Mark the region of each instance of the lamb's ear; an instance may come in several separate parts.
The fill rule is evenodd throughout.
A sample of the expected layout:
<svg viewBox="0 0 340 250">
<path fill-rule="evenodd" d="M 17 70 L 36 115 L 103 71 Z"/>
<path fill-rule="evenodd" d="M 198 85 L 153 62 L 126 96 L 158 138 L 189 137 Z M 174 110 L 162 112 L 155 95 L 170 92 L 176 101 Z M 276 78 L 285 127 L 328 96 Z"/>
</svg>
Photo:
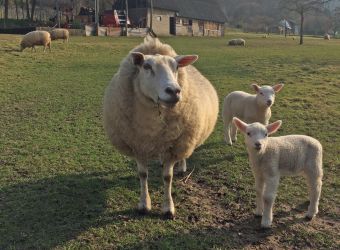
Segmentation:
<svg viewBox="0 0 340 250">
<path fill-rule="evenodd" d="M 269 135 L 274 133 L 278 131 L 277 130 L 281 127 L 282 123 L 282 122 L 283 121 L 279 120 L 266 126 L 267 130 Z"/>
<path fill-rule="evenodd" d="M 184 67 L 189 65 L 193 63 L 198 60 L 198 55 L 179 55 L 174 58 L 178 64 L 178 67 Z"/>
<path fill-rule="evenodd" d="M 236 117 L 233 117 L 233 122 L 235 125 L 241 132 L 246 133 L 246 129 L 248 125 L 248 124 L 244 122 Z"/>
<path fill-rule="evenodd" d="M 261 87 L 256 84 L 251 84 L 251 85 L 254 89 L 257 93 L 258 92 L 260 88 Z"/>
<path fill-rule="evenodd" d="M 144 54 L 139 52 L 131 52 L 130 55 L 131 53 L 132 60 L 134 64 L 135 65 L 139 66 L 143 65 L 144 61 Z"/>
<path fill-rule="evenodd" d="M 276 93 L 277 93 L 282 90 L 282 89 L 284 86 L 284 84 L 277 84 L 273 86 L 272 87 Z"/>
</svg>

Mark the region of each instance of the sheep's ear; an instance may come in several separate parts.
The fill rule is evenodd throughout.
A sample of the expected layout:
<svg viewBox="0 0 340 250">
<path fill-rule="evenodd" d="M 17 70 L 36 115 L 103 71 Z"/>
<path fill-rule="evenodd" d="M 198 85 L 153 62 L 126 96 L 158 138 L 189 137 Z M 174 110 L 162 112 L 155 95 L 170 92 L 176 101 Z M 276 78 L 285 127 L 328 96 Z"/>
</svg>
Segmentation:
<svg viewBox="0 0 340 250">
<path fill-rule="evenodd" d="M 241 132 L 246 133 L 246 129 L 248 125 L 248 124 L 244 122 L 236 117 L 233 117 L 233 122 L 235 125 Z"/>
<path fill-rule="evenodd" d="M 266 126 L 267 130 L 269 135 L 274 133 L 278 131 L 277 130 L 281 127 L 282 123 L 282 122 L 283 121 L 279 120 Z"/>
<path fill-rule="evenodd" d="M 272 87 L 276 93 L 277 93 L 282 90 L 282 89 L 284 86 L 284 84 L 277 84 L 273 86 Z"/>
<path fill-rule="evenodd" d="M 178 67 L 184 67 L 189 65 L 193 63 L 198 60 L 198 56 L 196 55 L 178 55 L 180 56 L 176 56 L 175 59 L 178 64 Z"/>
<path fill-rule="evenodd" d="M 139 52 L 131 52 L 132 62 L 133 60 L 134 65 L 140 66 L 143 65 L 144 61 L 144 54 Z"/>
<path fill-rule="evenodd" d="M 257 93 L 258 92 L 260 88 L 261 87 L 256 84 L 251 84 L 251 85 L 254 89 Z"/>
</svg>

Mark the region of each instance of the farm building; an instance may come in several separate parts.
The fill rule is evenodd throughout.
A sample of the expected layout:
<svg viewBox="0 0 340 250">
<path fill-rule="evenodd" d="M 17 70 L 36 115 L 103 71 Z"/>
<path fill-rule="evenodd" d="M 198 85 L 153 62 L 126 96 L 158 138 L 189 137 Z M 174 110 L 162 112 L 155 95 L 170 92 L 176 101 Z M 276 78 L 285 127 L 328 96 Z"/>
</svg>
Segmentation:
<svg viewBox="0 0 340 250">
<path fill-rule="evenodd" d="M 153 7 L 151 12 L 150 1 L 148 0 L 128 0 L 128 13 L 132 27 L 145 28 L 152 26 L 154 32 L 159 35 L 177 35 L 200 36 L 224 36 L 224 24 L 226 19 L 223 13 L 218 6 L 219 6 L 215 0 L 211 0 L 207 1 L 203 0 L 174 0 L 170 1 L 164 0 L 153 0 Z M 113 4 L 113 9 L 125 9 L 125 1 L 118 0 Z M 150 17 L 152 11 L 152 21 Z"/>
</svg>

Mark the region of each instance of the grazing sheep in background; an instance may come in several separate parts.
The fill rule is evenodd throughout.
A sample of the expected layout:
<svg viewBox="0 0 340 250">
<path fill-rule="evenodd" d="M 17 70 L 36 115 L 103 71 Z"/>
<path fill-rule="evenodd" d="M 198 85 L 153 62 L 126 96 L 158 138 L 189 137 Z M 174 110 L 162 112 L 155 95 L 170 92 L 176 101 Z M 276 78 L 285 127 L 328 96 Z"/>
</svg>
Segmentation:
<svg viewBox="0 0 340 250">
<path fill-rule="evenodd" d="M 20 46 L 20 51 L 22 51 L 26 48 L 31 46 L 32 50 L 36 51 L 35 47 L 36 45 L 40 45 L 44 46 L 44 53 L 46 49 L 47 46 L 51 52 L 51 38 L 49 32 L 45 31 L 33 31 L 24 35 L 21 41 Z"/>
<path fill-rule="evenodd" d="M 324 37 L 325 40 L 330 40 L 330 35 L 329 34 L 325 34 Z"/>
<path fill-rule="evenodd" d="M 236 91 L 232 92 L 225 97 L 223 107 L 222 114 L 224 126 L 224 137 L 226 142 L 230 145 L 237 140 L 237 129 L 232 123 L 232 118 L 237 117 L 249 123 L 255 122 L 259 122 L 263 124 L 267 125 L 271 116 L 271 107 L 274 103 L 275 99 L 275 93 L 279 92 L 283 88 L 284 84 L 277 84 L 273 86 L 263 86 L 261 87 L 253 83 L 252 86 L 256 92 L 256 95 L 252 95 L 242 91 Z"/>
<path fill-rule="evenodd" d="M 236 117 L 232 121 L 244 135 L 250 163 L 255 178 L 256 194 L 256 207 L 255 214 L 262 217 L 261 225 L 264 229 L 270 227 L 272 223 L 272 211 L 277 189 L 278 188 L 280 176 L 289 176 L 302 175 L 306 177 L 309 189 L 309 196 L 310 202 L 306 216 L 307 218 L 312 219 L 318 212 L 318 207 L 321 191 L 323 171 L 322 168 L 322 146 L 319 141 L 311 137 L 303 135 L 292 135 L 277 137 L 267 137 L 279 129 L 281 125 L 282 121 L 277 121 L 266 126 L 259 123 L 246 124 Z"/>
<path fill-rule="evenodd" d="M 52 40 L 63 39 L 64 42 L 68 42 L 69 38 L 69 31 L 67 29 L 57 28 L 58 29 L 54 29 L 49 33 L 51 34 L 51 38 Z"/>
<path fill-rule="evenodd" d="M 140 201 L 137 208 L 142 213 L 150 211 L 151 205 L 147 182 L 148 174 L 147 164 L 152 160 L 160 160 L 163 165 L 164 196 L 163 211 L 167 218 L 174 218 L 175 209 L 171 193 L 173 174 L 173 168 L 176 162 L 182 172 L 186 171 L 186 159 L 193 153 L 194 149 L 203 143 L 212 132 L 216 122 L 218 113 L 218 99 L 215 89 L 207 79 L 194 67 L 190 65 L 198 59 L 196 55 L 178 56 L 170 46 L 148 36 L 144 42 L 131 51 L 127 57 L 121 62 L 119 70 L 114 76 L 106 90 L 104 100 L 104 127 L 111 142 L 122 154 L 129 156 L 136 160 L 139 174 L 141 189 Z"/>
<path fill-rule="evenodd" d="M 228 45 L 231 46 L 245 46 L 245 40 L 240 38 L 238 39 L 233 39 L 228 41 Z"/>
</svg>

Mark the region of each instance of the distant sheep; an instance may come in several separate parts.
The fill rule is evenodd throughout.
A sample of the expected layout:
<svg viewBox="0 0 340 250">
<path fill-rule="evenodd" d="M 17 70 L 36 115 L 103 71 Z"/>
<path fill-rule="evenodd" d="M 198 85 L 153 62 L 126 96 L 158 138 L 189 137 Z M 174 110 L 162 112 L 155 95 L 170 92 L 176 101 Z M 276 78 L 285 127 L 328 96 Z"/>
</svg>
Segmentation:
<svg viewBox="0 0 340 250">
<path fill-rule="evenodd" d="M 32 50 L 36 51 L 35 47 L 36 45 L 40 45 L 44 46 L 44 53 L 46 49 L 47 46 L 51 52 L 51 39 L 50 34 L 46 31 L 33 31 L 24 35 L 21 41 L 20 46 L 20 51 L 22 51 L 26 48 L 32 48 Z"/>
<path fill-rule="evenodd" d="M 115 74 L 105 92 L 103 113 L 105 130 L 112 144 L 123 154 L 136 159 L 141 186 L 141 194 L 138 209 L 143 213 L 151 210 L 151 200 L 149 195 L 147 182 L 148 174 L 147 164 L 152 160 L 160 160 L 163 165 L 163 178 L 165 189 L 164 196 L 163 211 L 167 218 L 174 218 L 175 210 L 171 192 L 174 165 L 177 164 L 182 172 L 186 171 L 186 159 L 191 156 L 195 148 L 202 144 L 213 131 L 218 116 L 218 99 L 215 89 L 207 79 L 194 67 L 190 65 L 198 59 L 197 55 L 178 55 L 168 44 L 163 44 L 157 39 L 147 37 L 142 44 L 133 49 L 121 63 L 118 72 Z"/>
<path fill-rule="evenodd" d="M 66 29 L 59 28 L 55 29 L 54 28 L 51 32 L 50 30 L 51 38 L 52 40 L 63 39 L 64 42 L 68 42 L 69 38 L 69 31 Z"/>
<path fill-rule="evenodd" d="M 273 217 L 272 210 L 279 182 L 281 176 L 302 175 L 306 177 L 309 190 L 309 196 L 310 202 L 306 216 L 307 218 L 312 219 L 318 212 L 319 199 L 321 192 L 323 172 L 322 167 L 322 146 L 319 141 L 311 137 L 303 135 L 292 135 L 277 137 L 267 137 L 279 129 L 281 125 L 282 121 L 277 121 L 266 126 L 259 123 L 246 124 L 237 118 L 233 118 L 233 122 L 245 136 L 245 141 L 249 157 L 249 161 L 255 178 L 256 194 L 256 206 L 255 215 L 262 216 L 261 227 L 268 228 L 271 226 Z"/>
<path fill-rule="evenodd" d="M 331 39 L 329 34 L 325 34 L 324 37 L 325 40 L 330 40 Z"/>
<path fill-rule="evenodd" d="M 238 38 L 240 39 L 233 39 L 228 41 L 228 45 L 231 46 L 245 46 L 245 42 L 246 43 L 244 39 Z"/>
<path fill-rule="evenodd" d="M 277 93 L 283 88 L 284 84 L 277 84 L 273 86 L 263 86 L 261 87 L 253 83 L 252 86 L 256 92 L 256 95 L 252 95 L 242 91 L 236 91 L 232 92 L 225 97 L 223 107 L 222 114 L 224 126 L 224 136 L 226 143 L 232 145 L 232 142 L 236 142 L 237 138 L 237 129 L 232 123 L 232 118 L 237 117 L 249 123 L 255 122 L 259 122 L 263 124 L 267 125 L 271 116 L 271 107 L 274 103 L 275 99 L 275 93 Z"/>
</svg>

